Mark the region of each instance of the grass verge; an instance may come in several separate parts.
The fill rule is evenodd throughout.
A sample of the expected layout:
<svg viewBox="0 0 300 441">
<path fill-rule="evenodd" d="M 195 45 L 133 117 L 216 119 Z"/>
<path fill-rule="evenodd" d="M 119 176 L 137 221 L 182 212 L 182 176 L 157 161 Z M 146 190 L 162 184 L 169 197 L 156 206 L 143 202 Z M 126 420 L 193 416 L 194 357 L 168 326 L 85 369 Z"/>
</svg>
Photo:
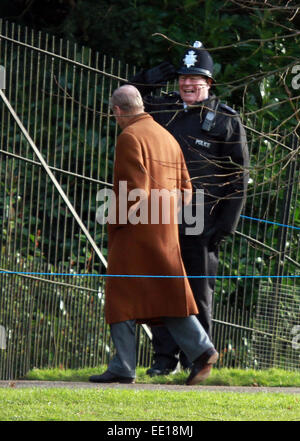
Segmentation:
<svg viewBox="0 0 300 441">
<path fill-rule="evenodd" d="M 110 389 L 104 390 L 100 387 L 96 389 L 41 389 L 37 388 L 29 389 L 0 389 L 0 396 L 1 403 L 0 414 L 0 421 L 293 421 L 300 419 L 300 409 L 299 396 L 290 394 L 257 392 L 257 394 L 197 391 L 186 392 L 122 390 Z"/>
<path fill-rule="evenodd" d="M 103 389 L 99 386 L 91 389 L 47 388 L 0 388 L 0 421 L 146 421 L 150 422 L 179 421 L 183 422 L 202 421 L 300 421 L 300 397 L 296 394 L 270 393 L 262 392 L 256 387 L 257 393 L 210 392 L 203 390 L 182 391 L 117 389 Z M 289 372 L 277 369 L 271 369 L 262 371 L 229 369 L 214 369 L 211 375 L 205 384 L 210 385 L 245 386 L 300 386 L 300 374 L 295 372 Z M 66 381 L 76 382 L 87 381 L 89 376 L 104 371 L 106 367 L 101 367 L 76 370 L 48 369 L 35 369 L 29 372 L 25 379 L 31 380 Z M 137 383 L 168 384 L 184 384 L 187 374 L 182 371 L 173 375 L 151 378 L 147 376 L 145 368 L 137 368 Z"/>
<path fill-rule="evenodd" d="M 201 384 L 207 385 L 240 386 L 252 386 L 257 387 L 261 386 L 270 387 L 300 387 L 300 372 L 277 369 L 256 370 L 252 369 L 247 370 L 223 368 L 221 369 L 213 369 L 209 378 Z M 96 368 L 88 368 L 75 370 L 53 369 L 33 369 L 24 377 L 29 380 L 46 381 L 68 381 L 75 382 L 88 381 L 89 376 L 104 372 L 106 368 L 104 365 Z M 184 384 L 188 374 L 182 371 L 172 375 L 165 376 L 149 377 L 146 373 L 147 368 L 137 368 L 137 374 L 136 383 L 147 384 Z"/>
</svg>

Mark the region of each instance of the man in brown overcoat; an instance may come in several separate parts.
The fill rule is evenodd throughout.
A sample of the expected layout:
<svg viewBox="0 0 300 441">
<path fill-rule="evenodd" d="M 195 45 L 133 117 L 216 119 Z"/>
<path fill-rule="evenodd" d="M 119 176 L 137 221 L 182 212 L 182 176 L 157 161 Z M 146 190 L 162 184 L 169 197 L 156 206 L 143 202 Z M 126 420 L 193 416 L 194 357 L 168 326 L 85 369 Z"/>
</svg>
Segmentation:
<svg viewBox="0 0 300 441">
<path fill-rule="evenodd" d="M 108 369 L 104 374 L 90 377 L 90 381 L 103 383 L 112 382 L 133 383 L 135 376 L 135 323 L 159 323 L 165 325 L 194 366 L 186 384 L 196 384 L 206 378 L 209 374 L 213 363 L 217 361 L 218 355 L 205 331 L 195 316 L 198 311 L 185 271 L 181 257 L 178 232 L 177 213 L 180 199 L 179 194 L 183 193 L 186 199 L 192 188 L 181 149 L 175 138 L 149 115 L 145 113 L 141 95 L 135 87 L 128 85 L 116 89 L 111 100 L 112 110 L 122 131 L 117 140 L 114 170 L 114 206 L 110 208 L 108 228 L 108 262 L 105 305 L 106 321 L 110 324 L 111 334 L 116 350 L 116 354 L 109 364 Z M 164 194 L 170 197 L 158 196 Z M 123 275 L 132 277 L 117 277 Z"/>
</svg>

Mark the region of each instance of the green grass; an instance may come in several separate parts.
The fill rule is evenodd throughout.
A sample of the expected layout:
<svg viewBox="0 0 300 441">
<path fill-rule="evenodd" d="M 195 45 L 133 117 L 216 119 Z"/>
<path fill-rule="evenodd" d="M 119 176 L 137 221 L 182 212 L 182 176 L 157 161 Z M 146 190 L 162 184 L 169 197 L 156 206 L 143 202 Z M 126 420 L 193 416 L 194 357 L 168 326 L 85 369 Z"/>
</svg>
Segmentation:
<svg viewBox="0 0 300 441">
<path fill-rule="evenodd" d="M 1 403 L 0 412 L 0 421 L 7 421 L 208 421 L 288 421 L 300 419 L 300 401 L 298 395 L 275 393 L 269 394 L 262 392 L 254 394 L 223 392 L 192 391 L 188 392 L 152 391 L 105 389 L 98 388 L 94 389 L 44 389 L 40 388 L 24 389 L 0 389 L 0 396 Z"/>
<path fill-rule="evenodd" d="M 258 387 L 254 388 L 257 393 L 235 393 L 231 392 L 207 391 L 200 388 L 180 391 L 152 390 L 119 389 L 110 388 L 102 389 L 100 384 L 93 388 L 43 388 L 0 388 L 0 421 L 295 421 L 300 420 L 300 396 L 296 394 L 270 393 L 259 391 Z M 204 384 L 215 385 L 244 386 L 300 386 L 300 373 L 271 369 L 262 371 L 229 369 L 214 369 L 210 377 Z M 29 372 L 25 379 L 31 380 L 66 381 L 87 381 L 90 375 L 103 372 L 105 367 L 89 368 L 78 370 L 46 369 L 35 369 Z M 147 376 L 145 368 L 137 368 L 137 383 L 168 384 L 184 384 L 187 374 L 182 371 L 174 375 L 151 378 Z"/>
<path fill-rule="evenodd" d="M 269 386 L 300 387 L 300 372 L 291 371 L 287 371 L 279 369 L 255 370 L 250 369 L 248 370 L 223 368 L 221 369 L 213 369 L 209 378 L 201 384 L 210 385 L 239 386 Z M 89 368 L 74 370 L 52 369 L 34 369 L 27 374 L 26 379 L 30 380 L 51 381 L 88 381 L 88 377 L 91 375 L 102 373 L 107 367 L 101 366 L 97 368 Z M 137 374 L 136 383 L 159 384 L 184 384 L 188 374 L 184 372 L 179 372 L 173 375 L 161 376 L 150 378 L 146 373 L 147 368 L 137 368 Z"/>
</svg>

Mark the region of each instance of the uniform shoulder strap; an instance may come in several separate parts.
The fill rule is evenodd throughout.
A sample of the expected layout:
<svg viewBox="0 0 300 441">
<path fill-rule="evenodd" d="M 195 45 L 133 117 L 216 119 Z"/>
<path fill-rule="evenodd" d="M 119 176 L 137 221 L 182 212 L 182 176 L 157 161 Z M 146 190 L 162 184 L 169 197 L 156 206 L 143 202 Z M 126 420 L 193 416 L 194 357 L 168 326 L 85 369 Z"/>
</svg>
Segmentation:
<svg viewBox="0 0 300 441">
<path fill-rule="evenodd" d="M 237 113 L 234 109 L 227 105 L 223 103 L 220 103 L 220 109 L 224 110 L 233 115 L 237 115 Z"/>
</svg>

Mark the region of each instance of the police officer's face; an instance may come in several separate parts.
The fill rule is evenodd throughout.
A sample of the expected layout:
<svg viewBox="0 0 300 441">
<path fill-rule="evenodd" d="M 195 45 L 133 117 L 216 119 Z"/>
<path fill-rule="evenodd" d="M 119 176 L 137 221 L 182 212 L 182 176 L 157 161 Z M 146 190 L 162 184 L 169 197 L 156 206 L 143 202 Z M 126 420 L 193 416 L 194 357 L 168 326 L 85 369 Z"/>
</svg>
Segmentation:
<svg viewBox="0 0 300 441">
<path fill-rule="evenodd" d="M 200 75 L 179 75 L 179 92 L 182 99 L 186 104 L 191 105 L 195 103 L 195 102 L 199 102 L 204 100 L 208 98 L 208 93 L 210 85 L 208 83 L 206 78 Z"/>
</svg>

